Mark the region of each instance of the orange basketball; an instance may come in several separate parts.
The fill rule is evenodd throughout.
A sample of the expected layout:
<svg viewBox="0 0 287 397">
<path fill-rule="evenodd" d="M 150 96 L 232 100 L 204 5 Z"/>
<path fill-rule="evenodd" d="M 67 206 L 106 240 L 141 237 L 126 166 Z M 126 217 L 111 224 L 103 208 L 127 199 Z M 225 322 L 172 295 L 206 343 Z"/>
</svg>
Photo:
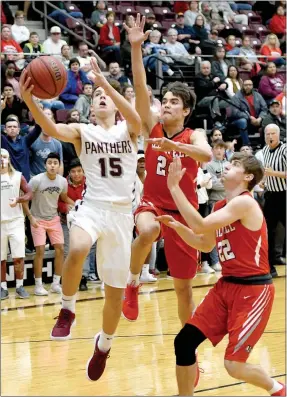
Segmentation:
<svg viewBox="0 0 287 397">
<path fill-rule="evenodd" d="M 58 96 L 62 92 L 66 85 L 67 81 L 67 72 L 64 66 L 61 61 L 56 58 L 52 56 L 40 56 L 32 61 L 26 68 L 28 75 L 31 79 L 31 84 L 33 84 L 34 88 L 32 92 L 33 95 L 40 99 L 50 99 Z"/>
</svg>

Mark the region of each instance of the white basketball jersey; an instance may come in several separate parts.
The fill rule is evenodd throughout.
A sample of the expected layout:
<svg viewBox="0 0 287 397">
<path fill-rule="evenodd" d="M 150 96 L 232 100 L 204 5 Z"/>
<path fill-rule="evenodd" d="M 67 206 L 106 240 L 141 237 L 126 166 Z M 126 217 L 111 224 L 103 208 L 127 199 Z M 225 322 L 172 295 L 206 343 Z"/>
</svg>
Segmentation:
<svg viewBox="0 0 287 397">
<path fill-rule="evenodd" d="M 93 124 L 81 125 L 81 138 L 82 144 L 80 158 L 86 177 L 86 190 L 83 196 L 84 203 L 92 207 L 97 207 L 102 203 L 119 205 L 131 209 L 132 205 L 134 183 L 136 175 L 137 159 L 137 152 L 128 132 L 127 126 L 125 120 L 107 130 L 98 125 L 94 126 Z"/>
<path fill-rule="evenodd" d="M 15 171 L 11 176 L 7 173 L 1 175 L 1 222 L 11 221 L 12 220 L 20 217 L 24 217 L 22 208 L 22 204 L 18 204 L 12 209 L 9 204 L 9 199 L 14 198 L 18 198 L 20 194 L 20 189 L 22 172 Z"/>
</svg>

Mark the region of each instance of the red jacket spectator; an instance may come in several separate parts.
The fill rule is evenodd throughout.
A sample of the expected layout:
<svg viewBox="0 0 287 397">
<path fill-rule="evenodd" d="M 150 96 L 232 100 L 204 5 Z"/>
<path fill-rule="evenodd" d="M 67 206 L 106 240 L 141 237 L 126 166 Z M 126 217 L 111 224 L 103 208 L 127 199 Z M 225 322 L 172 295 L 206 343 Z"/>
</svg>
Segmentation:
<svg viewBox="0 0 287 397">
<path fill-rule="evenodd" d="M 100 35 L 99 42 L 98 44 L 102 46 L 111 46 L 115 44 L 115 42 L 118 43 L 120 43 L 120 31 L 118 27 L 114 25 L 113 24 L 112 31 L 114 37 L 114 41 L 112 41 L 109 37 L 110 30 L 108 25 L 106 23 L 100 30 Z"/>
<path fill-rule="evenodd" d="M 284 35 L 286 31 L 286 18 L 284 10 L 285 9 L 281 6 L 280 5 L 277 9 L 277 13 L 272 16 L 269 26 L 270 31 L 275 34 Z"/>
<path fill-rule="evenodd" d="M 1 8 L 1 23 L 2 25 L 7 24 L 7 19 L 3 9 L 2 3 L 0 6 Z"/>
<path fill-rule="evenodd" d="M 271 55 L 274 53 L 276 53 L 280 54 L 281 57 L 282 53 L 282 52 L 280 48 L 275 48 L 271 49 L 268 45 L 263 45 L 260 51 L 261 56 L 262 55 L 267 56 L 268 61 L 272 61 L 278 58 Z"/>
<path fill-rule="evenodd" d="M 75 203 L 78 200 L 82 199 L 82 194 L 85 188 L 85 183 L 86 179 L 84 176 L 82 183 L 77 185 L 74 185 L 71 180 L 69 175 L 67 177 L 68 185 L 68 189 L 67 193 L 68 197 L 72 199 Z M 62 214 L 66 214 L 69 212 L 68 209 L 68 205 L 59 199 L 58 204 L 58 211 Z"/>
<path fill-rule="evenodd" d="M 176 14 L 179 13 L 183 13 L 188 10 L 189 10 L 189 2 L 187 1 L 175 1 L 174 7 L 174 11 Z"/>
</svg>

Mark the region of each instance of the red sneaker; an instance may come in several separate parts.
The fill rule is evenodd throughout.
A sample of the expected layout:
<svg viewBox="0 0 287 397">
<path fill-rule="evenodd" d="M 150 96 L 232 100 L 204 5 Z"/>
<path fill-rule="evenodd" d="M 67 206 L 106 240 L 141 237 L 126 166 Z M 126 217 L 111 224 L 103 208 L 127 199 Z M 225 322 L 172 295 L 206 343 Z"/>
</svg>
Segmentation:
<svg viewBox="0 0 287 397">
<path fill-rule="evenodd" d="M 70 311 L 71 310 L 65 309 L 61 309 L 61 310 L 58 317 L 57 316 L 57 321 L 51 332 L 50 337 L 53 340 L 67 340 L 71 338 L 71 327 L 76 324 L 75 323 L 75 314 Z"/>
<path fill-rule="evenodd" d="M 101 352 L 98 347 L 98 342 L 100 337 L 100 333 L 95 336 L 95 349 L 93 355 L 89 360 L 86 367 L 86 372 L 87 376 L 90 381 L 97 381 L 102 375 L 105 369 L 106 365 L 106 361 L 109 357 L 109 354 L 110 350 L 107 352 Z"/>
<path fill-rule="evenodd" d="M 139 315 L 138 300 L 139 289 L 141 285 L 139 284 L 137 287 L 133 286 L 134 282 L 126 286 L 125 293 L 122 311 L 123 315 L 127 320 L 132 321 L 136 321 Z"/>
<path fill-rule="evenodd" d="M 286 396 L 286 385 L 281 382 L 277 382 L 279 383 L 283 386 L 282 389 L 281 389 L 275 393 L 271 395 L 273 396 Z"/>
</svg>

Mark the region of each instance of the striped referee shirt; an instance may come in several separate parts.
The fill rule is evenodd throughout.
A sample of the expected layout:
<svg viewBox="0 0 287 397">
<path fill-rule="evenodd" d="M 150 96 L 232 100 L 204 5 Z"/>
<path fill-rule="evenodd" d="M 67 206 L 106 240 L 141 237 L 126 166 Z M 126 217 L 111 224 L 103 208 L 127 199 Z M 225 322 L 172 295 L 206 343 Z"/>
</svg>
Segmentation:
<svg viewBox="0 0 287 397">
<path fill-rule="evenodd" d="M 264 167 L 271 168 L 275 171 L 286 172 L 286 144 L 281 142 L 280 142 L 278 146 L 274 149 L 270 149 L 267 145 L 262 149 L 263 159 L 264 157 Z M 272 176 L 268 176 L 266 179 L 265 185 L 268 191 L 273 192 L 278 192 L 286 190 L 286 179 L 281 178 Z"/>
</svg>

